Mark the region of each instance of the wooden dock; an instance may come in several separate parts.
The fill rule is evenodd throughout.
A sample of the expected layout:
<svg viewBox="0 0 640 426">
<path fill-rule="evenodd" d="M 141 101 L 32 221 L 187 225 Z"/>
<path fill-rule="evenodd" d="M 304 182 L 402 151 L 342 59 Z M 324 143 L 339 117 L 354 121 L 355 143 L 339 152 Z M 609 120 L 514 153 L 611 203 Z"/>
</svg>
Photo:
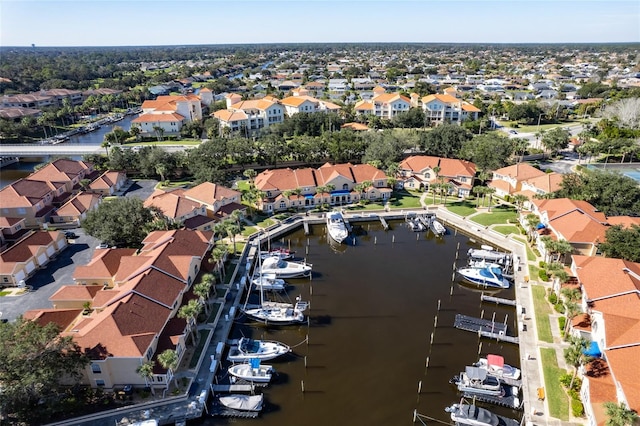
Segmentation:
<svg viewBox="0 0 640 426">
<path fill-rule="evenodd" d="M 310 235 L 310 229 L 308 221 L 304 221 L 303 223 L 304 231 L 305 235 Z"/>
<path fill-rule="evenodd" d="M 518 396 L 519 390 L 504 384 L 502 385 L 503 395 L 495 396 L 471 392 L 462 392 L 462 395 L 470 401 L 480 401 L 514 409 L 522 409 L 522 403 Z"/>
<path fill-rule="evenodd" d="M 383 216 L 378 216 L 381 223 L 385 231 L 389 229 L 389 226 L 387 222 Z"/>
<path fill-rule="evenodd" d="M 255 384 L 251 384 L 244 382 L 245 383 L 229 384 L 215 384 L 211 385 L 211 389 L 216 393 L 221 393 L 242 392 L 250 392 L 255 390 L 256 386 Z"/>
<path fill-rule="evenodd" d="M 507 325 L 503 323 L 499 323 L 494 321 L 457 314 L 455 318 L 454 327 L 460 329 L 477 333 L 481 336 L 511 343 L 518 344 L 519 340 L 518 337 L 510 336 L 507 335 Z"/>
<path fill-rule="evenodd" d="M 498 304 L 513 306 L 515 307 L 517 304 L 516 300 L 507 299 L 490 296 L 483 293 L 482 295 L 481 293 L 481 299 L 482 301 L 491 302 Z"/>
<path fill-rule="evenodd" d="M 210 409 L 209 414 L 214 417 L 222 417 L 245 418 L 256 418 L 260 415 L 258 411 L 244 411 L 232 409 L 216 403 L 212 405 Z"/>
</svg>

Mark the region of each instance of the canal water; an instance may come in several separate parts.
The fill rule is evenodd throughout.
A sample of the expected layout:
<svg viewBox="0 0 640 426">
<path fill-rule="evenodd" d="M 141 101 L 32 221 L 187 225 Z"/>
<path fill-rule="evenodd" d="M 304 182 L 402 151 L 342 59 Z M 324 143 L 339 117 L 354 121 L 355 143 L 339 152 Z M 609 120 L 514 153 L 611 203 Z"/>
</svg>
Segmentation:
<svg viewBox="0 0 640 426">
<path fill-rule="evenodd" d="M 269 361 L 278 373 L 274 383 L 264 390 L 267 406 L 258 419 L 204 419 L 202 423 L 208 425 L 390 425 L 412 424 L 413 411 L 449 422 L 443 408 L 461 399 L 449 379 L 477 360 L 480 341 L 483 354 L 492 353 L 504 355 L 506 364 L 520 365 L 517 345 L 480 339 L 474 334 L 453 328 L 455 314 L 460 313 L 479 317 L 484 309 L 484 317 L 503 321 L 506 315 L 511 330 L 515 330 L 515 308 L 480 303 L 481 291 L 452 279 L 453 265 L 459 252 L 458 266 L 466 263 L 466 251 L 476 244 L 467 237 L 452 231 L 442 239 L 436 239 L 429 233 L 413 233 L 400 221 L 391 223 L 391 230 L 384 231 L 379 222 L 364 223 L 354 246 L 329 243 L 324 225 L 312 226 L 312 235 L 306 236 L 301 228 L 274 243 L 288 247 L 314 265 L 312 279 L 295 280 L 291 299 L 298 295 L 311 302 L 310 325 L 274 328 L 238 323 L 232 331 L 232 339 L 244 336 L 282 341 L 294 347 L 294 354 L 283 360 Z M 493 406 L 486 406 L 492 411 L 515 418 L 520 416 L 519 412 Z M 514 299 L 513 289 L 493 291 L 492 295 Z M 419 382 L 423 387 L 418 395 Z"/>
<path fill-rule="evenodd" d="M 33 158 L 25 158 L 20 163 L 16 163 L 0 168 L 0 189 L 19 179 L 24 178 L 34 171 L 34 167 L 41 163 L 51 161 L 49 156 Z M 93 132 L 85 134 L 80 134 L 72 136 L 69 141 L 63 143 L 65 144 L 98 145 L 102 143 L 106 134 L 112 131 L 115 126 L 120 127 L 127 131 L 130 129 L 131 121 L 137 116 L 127 116 L 122 120 L 118 122 L 101 126 L 100 128 Z M 72 157 L 77 160 L 83 159 L 80 157 Z"/>
</svg>

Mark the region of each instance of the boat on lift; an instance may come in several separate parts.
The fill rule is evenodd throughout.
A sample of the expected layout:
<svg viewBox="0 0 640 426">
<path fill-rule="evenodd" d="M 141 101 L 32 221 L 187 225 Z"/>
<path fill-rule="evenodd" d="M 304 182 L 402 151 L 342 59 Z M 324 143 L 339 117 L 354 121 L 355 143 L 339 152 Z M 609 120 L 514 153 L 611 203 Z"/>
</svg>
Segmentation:
<svg viewBox="0 0 640 426">
<path fill-rule="evenodd" d="M 241 337 L 236 345 L 230 347 L 227 359 L 232 362 L 244 362 L 253 359 L 259 359 L 265 361 L 271 360 L 288 353 L 291 352 L 291 348 L 287 345 L 283 343 L 275 341 L 253 339 L 245 337 Z"/>
<path fill-rule="evenodd" d="M 502 252 L 496 250 L 491 246 L 485 245 L 481 245 L 481 249 L 470 248 L 468 251 L 468 256 L 472 259 L 484 260 L 492 262 L 504 264 L 509 262 L 512 256 L 508 253 Z"/>
<path fill-rule="evenodd" d="M 326 223 L 328 232 L 332 239 L 338 243 L 342 243 L 349 235 L 349 231 L 347 225 L 341 212 L 336 210 L 335 210 L 327 214 Z"/>
<path fill-rule="evenodd" d="M 273 274 L 278 278 L 287 278 L 306 277 L 311 275 L 312 265 L 305 262 L 296 262 L 284 260 L 277 257 L 268 257 L 263 260 L 259 273 L 264 274 Z"/>
<path fill-rule="evenodd" d="M 502 275 L 502 270 L 500 266 L 496 264 L 488 264 L 484 267 L 477 268 L 471 267 L 458 269 L 457 271 L 463 278 L 472 283 L 480 286 L 506 289 L 510 287 L 510 283 L 508 279 Z"/>
<path fill-rule="evenodd" d="M 486 370 L 477 367 L 467 366 L 464 371 L 452 378 L 451 383 L 457 386 L 458 390 L 462 392 L 468 392 L 487 395 L 498 396 L 502 394 L 502 386 L 499 380 L 494 376 L 489 375 Z"/>
<path fill-rule="evenodd" d="M 277 277 L 272 273 L 266 273 L 254 277 L 251 282 L 253 286 L 252 288 L 258 291 L 263 290 L 280 292 L 285 290 L 286 286 L 286 282 L 282 279 Z"/>
<path fill-rule="evenodd" d="M 520 422 L 516 420 L 498 415 L 486 409 L 478 407 L 474 405 L 460 403 L 458 404 L 453 404 L 449 407 L 445 408 L 446 412 L 450 413 L 451 419 L 458 426 L 462 425 L 475 426 L 519 426 Z"/>
<path fill-rule="evenodd" d="M 485 358 L 481 358 L 473 365 L 480 368 L 486 370 L 488 374 L 496 377 L 499 379 L 508 379 L 519 380 L 521 373 L 520 369 L 504 363 L 504 358 L 499 355 L 490 354 Z"/>
<path fill-rule="evenodd" d="M 253 358 L 247 362 L 233 365 L 228 368 L 228 372 L 232 377 L 232 381 L 239 379 L 254 383 L 268 383 L 271 381 L 274 370 L 271 365 L 262 365 L 259 358 Z"/>
<path fill-rule="evenodd" d="M 234 410 L 243 411 L 251 411 L 258 412 L 262 410 L 264 402 L 264 398 L 262 394 L 256 395 L 228 394 L 230 395 L 218 396 L 218 400 L 221 405 Z"/>
</svg>

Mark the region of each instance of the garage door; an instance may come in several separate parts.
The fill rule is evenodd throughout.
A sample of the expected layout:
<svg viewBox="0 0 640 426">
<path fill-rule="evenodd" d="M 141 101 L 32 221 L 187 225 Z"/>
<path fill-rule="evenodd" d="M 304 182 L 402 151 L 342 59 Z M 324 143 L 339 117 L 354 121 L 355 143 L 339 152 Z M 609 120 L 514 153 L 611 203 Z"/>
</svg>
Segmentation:
<svg viewBox="0 0 640 426">
<path fill-rule="evenodd" d="M 55 253 L 55 247 L 52 245 L 47 247 L 46 252 L 47 257 L 51 258 Z"/>
<path fill-rule="evenodd" d="M 26 273 L 29 274 L 35 270 L 36 268 L 36 266 L 33 260 L 30 260 L 26 265 L 25 270 L 26 268 Z"/>
<path fill-rule="evenodd" d="M 62 240 L 58 240 L 57 243 L 58 251 L 62 251 L 62 249 L 63 249 L 68 245 L 66 239 L 60 239 Z"/>
<path fill-rule="evenodd" d="M 22 280 L 24 280 L 26 275 L 24 270 L 20 270 L 15 276 L 15 282 L 18 283 Z"/>
<path fill-rule="evenodd" d="M 47 253 L 43 253 L 37 257 L 37 261 L 39 265 L 43 265 L 47 263 L 48 259 L 48 258 L 46 254 Z"/>
</svg>

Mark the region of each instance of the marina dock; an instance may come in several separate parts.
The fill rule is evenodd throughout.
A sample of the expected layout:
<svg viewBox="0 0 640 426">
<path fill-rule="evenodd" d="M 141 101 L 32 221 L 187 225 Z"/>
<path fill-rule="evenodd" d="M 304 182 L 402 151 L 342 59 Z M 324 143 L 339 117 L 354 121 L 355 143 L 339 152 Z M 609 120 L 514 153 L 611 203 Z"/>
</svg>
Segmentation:
<svg viewBox="0 0 640 426">
<path fill-rule="evenodd" d="M 506 342 L 518 344 L 519 340 L 518 337 L 510 336 L 507 335 L 507 325 L 503 323 L 499 323 L 494 321 L 457 314 L 455 318 L 454 327 L 462 330 L 474 332 L 481 336 Z"/>
<path fill-rule="evenodd" d="M 469 392 L 462 392 L 462 395 L 470 401 L 478 401 L 485 402 L 505 407 L 516 409 L 521 409 L 523 404 L 522 403 L 518 396 L 518 388 L 514 388 L 503 384 L 502 388 L 503 390 L 503 394 L 498 396 Z"/>
<path fill-rule="evenodd" d="M 385 231 L 389 229 L 389 225 L 388 224 L 383 216 L 379 216 L 379 219 Z"/>
<path fill-rule="evenodd" d="M 513 306 L 515 307 L 518 304 L 515 300 L 500 298 L 487 295 L 483 294 L 481 294 L 481 299 L 482 301 L 491 302 L 498 304 Z"/>
</svg>

